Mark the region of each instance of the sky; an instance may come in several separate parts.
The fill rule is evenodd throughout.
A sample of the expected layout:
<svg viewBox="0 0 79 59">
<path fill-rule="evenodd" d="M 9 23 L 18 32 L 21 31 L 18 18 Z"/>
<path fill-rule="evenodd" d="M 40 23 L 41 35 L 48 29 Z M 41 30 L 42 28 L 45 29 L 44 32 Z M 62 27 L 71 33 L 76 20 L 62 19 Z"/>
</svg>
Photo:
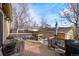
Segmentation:
<svg viewBox="0 0 79 59">
<path fill-rule="evenodd" d="M 58 14 L 63 12 L 67 7 L 67 4 L 65 3 L 29 3 L 28 5 L 30 15 L 31 13 L 31 18 L 32 16 L 34 21 L 36 21 L 40 26 L 41 18 L 42 18 L 46 20 L 47 24 L 52 25 L 50 26 L 54 27 L 57 20 L 58 23 L 58 26 L 61 27 L 66 27 L 71 26 L 71 23 L 69 22 L 65 19 L 61 18 Z M 15 5 L 16 7 L 16 4 Z"/>
<path fill-rule="evenodd" d="M 40 20 L 41 17 L 45 19 L 47 23 L 53 27 L 55 26 L 56 20 L 58 22 L 58 26 L 61 27 L 67 27 L 71 26 L 71 23 L 69 22 L 65 19 L 61 18 L 58 14 L 62 12 L 67 8 L 67 4 L 63 3 L 31 3 L 30 5 L 29 3 L 29 8 L 33 16 L 34 14 L 36 16 L 36 20 L 34 21 L 37 21 L 39 24 Z"/>
</svg>

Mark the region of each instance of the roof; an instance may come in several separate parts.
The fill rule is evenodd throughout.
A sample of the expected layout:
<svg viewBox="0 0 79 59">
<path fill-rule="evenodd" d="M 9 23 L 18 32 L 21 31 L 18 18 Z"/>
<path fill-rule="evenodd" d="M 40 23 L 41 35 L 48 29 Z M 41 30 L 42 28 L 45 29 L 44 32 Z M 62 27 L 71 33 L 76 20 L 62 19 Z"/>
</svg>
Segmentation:
<svg viewBox="0 0 79 59">
<path fill-rule="evenodd" d="M 67 33 L 68 31 L 72 29 L 72 27 L 59 27 L 58 29 L 58 33 Z M 55 28 L 53 28 L 54 33 L 55 32 Z"/>
<path fill-rule="evenodd" d="M 59 27 L 58 30 L 58 32 L 66 33 L 73 27 Z M 51 31 L 55 33 L 56 29 L 55 27 L 53 28 L 43 28 L 39 30 L 42 31 L 44 30 L 47 31 Z"/>
<path fill-rule="evenodd" d="M 12 16 L 12 8 L 11 3 L 2 3 L 2 9 L 6 17 L 6 20 L 10 21 Z"/>
<path fill-rule="evenodd" d="M 48 31 L 52 31 L 53 29 L 54 28 L 50 28 L 46 27 L 47 28 L 42 28 L 38 30 L 40 31 L 44 31 L 42 30 Z"/>
</svg>

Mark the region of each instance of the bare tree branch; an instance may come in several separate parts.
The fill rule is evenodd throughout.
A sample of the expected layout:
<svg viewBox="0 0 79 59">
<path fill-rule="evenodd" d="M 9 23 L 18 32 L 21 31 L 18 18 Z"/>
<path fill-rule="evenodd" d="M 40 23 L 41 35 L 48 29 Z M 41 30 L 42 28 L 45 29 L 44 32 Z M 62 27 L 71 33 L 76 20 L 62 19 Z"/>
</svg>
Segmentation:
<svg viewBox="0 0 79 59">
<path fill-rule="evenodd" d="M 75 28 L 75 33 L 74 37 L 77 39 L 78 39 L 78 35 L 77 30 L 79 23 L 79 3 L 73 3 L 69 4 L 69 6 L 68 11 L 64 11 L 63 14 L 63 16 L 60 15 L 62 14 L 58 14 L 62 17 L 65 18 L 70 22 L 74 24 Z M 68 12 L 69 11 L 71 12 Z"/>
</svg>

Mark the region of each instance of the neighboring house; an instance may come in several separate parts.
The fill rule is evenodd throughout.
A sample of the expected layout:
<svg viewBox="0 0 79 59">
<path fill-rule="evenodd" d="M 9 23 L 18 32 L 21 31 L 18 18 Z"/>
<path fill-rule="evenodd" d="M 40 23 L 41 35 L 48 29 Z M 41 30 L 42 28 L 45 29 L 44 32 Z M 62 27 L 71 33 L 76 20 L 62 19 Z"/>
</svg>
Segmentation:
<svg viewBox="0 0 79 59">
<path fill-rule="evenodd" d="M 54 36 L 52 28 L 46 28 L 48 27 L 39 29 L 38 34 L 39 36 L 40 34 L 44 37 L 49 37 L 47 38 Z"/>
<path fill-rule="evenodd" d="M 10 25 L 9 21 L 11 20 L 11 4 L 7 3 L 0 3 L 0 28 L 1 26 L 0 31 L 0 46 L 1 48 L 2 44 L 4 44 L 5 41 L 7 36 L 9 35 L 9 23 Z"/>
<path fill-rule="evenodd" d="M 61 39 L 74 39 L 74 38 L 73 34 L 74 36 L 73 31 L 72 27 L 59 27 L 58 30 L 58 38 Z"/>
<path fill-rule="evenodd" d="M 64 39 L 69 40 L 70 39 L 74 39 L 74 28 L 70 27 L 59 27 L 58 30 L 58 38 L 60 39 Z M 78 34 L 78 39 L 79 37 L 79 28 L 76 29 L 78 30 L 76 30 Z M 54 33 L 55 32 L 55 28 L 53 28 Z"/>
<path fill-rule="evenodd" d="M 59 43 L 60 41 L 60 44 L 59 45 L 64 47 L 64 40 L 73 39 L 74 39 L 74 36 L 72 27 L 59 27 L 57 31 L 57 38 Z M 53 39 L 54 40 L 55 39 L 56 29 L 54 28 L 41 28 L 38 33 L 38 37 L 39 41 L 47 45 L 48 43 L 49 42 L 44 39 L 47 37 L 49 38 L 47 39 Z"/>
<path fill-rule="evenodd" d="M 18 32 L 19 31 L 18 33 L 29 33 L 33 34 L 34 33 L 38 33 L 35 35 L 38 35 L 38 39 L 44 38 L 43 39 L 47 37 L 48 38 L 55 38 L 55 30 L 56 32 L 55 28 L 49 28 L 45 27 L 47 28 L 42 28 L 38 30 L 29 30 L 29 31 L 21 29 L 21 31 L 19 28 Z M 73 28 L 71 27 L 59 27 L 57 31 L 58 35 L 57 33 L 57 38 L 62 40 L 66 40 L 65 39 L 67 40 L 70 39 L 74 39 L 74 35 Z M 78 36 L 79 38 L 79 35 Z"/>
<path fill-rule="evenodd" d="M 72 27 L 59 27 L 57 31 L 58 35 L 57 36 L 58 39 L 68 39 L 66 40 L 70 39 L 74 39 L 73 27 L 72 29 Z M 48 38 L 52 37 L 55 38 L 55 34 L 56 30 L 55 28 L 43 28 L 39 30 L 39 36 L 40 34 L 44 37 L 50 37 Z M 79 35 L 78 34 L 78 36 L 79 36 Z"/>
<path fill-rule="evenodd" d="M 77 36 L 79 40 L 79 27 L 76 29 L 77 33 L 78 36 Z"/>
<path fill-rule="evenodd" d="M 65 39 L 74 39 L 74 35 L 73 30 L 72 28 L 69 28 L 68 32 L 65 33 Z"/>
</svg>

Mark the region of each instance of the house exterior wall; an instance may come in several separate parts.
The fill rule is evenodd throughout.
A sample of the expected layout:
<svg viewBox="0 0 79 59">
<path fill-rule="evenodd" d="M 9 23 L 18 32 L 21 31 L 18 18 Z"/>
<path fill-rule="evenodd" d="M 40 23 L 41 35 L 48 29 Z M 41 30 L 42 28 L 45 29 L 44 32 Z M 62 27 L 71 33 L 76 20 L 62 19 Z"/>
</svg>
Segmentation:
<svg viewBox="0 0 79 59">
<path fill-rule="evenodd" d="M 65 39 L 65 33 L 58 33 L 58 34 L 57 38 L 63 40 Z"/>
<path fill-rule="evenodd" d="M 65 39 L 68 39 L 66 40 L 70 39 L 74 39 L 74 34 L 72 29 L 66 33 L 65 34 Z"/>
<path fill-rule="evenodd" d="M 4 26 L 3 24 L 3 43 L 5 43 L 6 39 L 7 36 L 8 38 L 9 32 L 9 22 L 4 19 L 3 22 Z"/>
<path fill-rule="evenodd" d="M 74 39 L 74 37 L 73 28 L 71 28 L 67 31 L 59 32 L 57 38 L 60 39 Z M 39 32 L 39 33 L 44 35 L 42 36 L 51 37 L 55 37 L 54 34 L 56 34 L 52 31 L 49 31 L 45 29 Z M 65 28 L 65 30 L 66 30 L 66 29 Z"/>
<path fill-rule="evenodd" d="M 2 30 L 3 35 L 1 36 L 3 36 L 2 41 L 3 45 L 5 41 L 7 36 L 9 35 L 9 30 L 10 32 L 9 27 L 9 22 L 7 18 L 6 19 L 7 14 L 6 16 L 3 10 L 2 3 L 0 3 L 0 13 L 2 13 L 3 17 L 2 18 L 2 22 L 3 26 L 2 24 L 3 32 Z M 5 9 L 5 11 L 6 11 L 6 10 Z M 9 10 L 9 12 L 10 12 L 10 11 Z"/>
</svg>

